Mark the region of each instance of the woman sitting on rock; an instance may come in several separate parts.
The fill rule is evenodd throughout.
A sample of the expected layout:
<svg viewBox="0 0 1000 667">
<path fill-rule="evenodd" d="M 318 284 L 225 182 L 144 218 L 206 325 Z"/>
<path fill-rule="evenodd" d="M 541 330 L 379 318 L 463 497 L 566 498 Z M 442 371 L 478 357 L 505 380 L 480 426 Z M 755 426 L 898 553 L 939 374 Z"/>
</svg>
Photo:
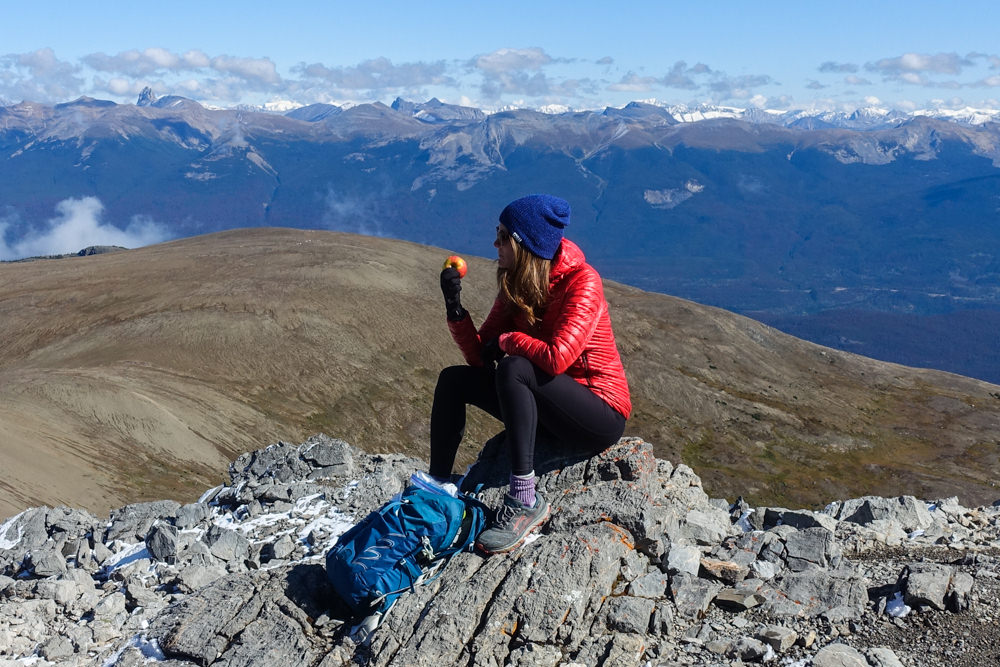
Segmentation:
<svg viewBox="0 0 1000 667">
<path fill-rule="evenodd" d="M 503 422 L 511 463 L 509 489 L 492 525 L 477 538 L 477 548 L 488 554 L 512 551 L 549 518 L 549 504 L 535 488 L 534 453 L 538 425 L 587 454 L 609 447 L 620 438 L 631 409 L 629 389 L 615 342 L 601 280 L 578 246 L 563 237 L 563 230 L 570 221 L 570 206 L 565 200 L 549 195 L 531 195 L 510 203 L 500 214 L 496 237 L 498 297 L 479 331 L 460 301 L 461 279 L 456 268 L 447 268 L 440 274 L 450 331 L 469 365 L 445 368 L 439 376 L 432 407 L 430 474 L 440 481 L 448 481 L 465 428 L 467 404 L 477 406 Z"/>
</svg>

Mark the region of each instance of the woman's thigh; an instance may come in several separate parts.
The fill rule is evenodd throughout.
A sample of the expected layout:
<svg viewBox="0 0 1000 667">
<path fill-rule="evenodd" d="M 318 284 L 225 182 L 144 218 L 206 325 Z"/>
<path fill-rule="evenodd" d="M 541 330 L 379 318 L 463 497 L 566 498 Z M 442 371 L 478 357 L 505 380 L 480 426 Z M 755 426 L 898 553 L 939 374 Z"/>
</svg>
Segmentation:
<svg viewBox="0 0 1000 667">
<path fill-rule="evenodd" d="M 620 438 L 624 429 L 625 418 L 588 388 L 565 374 L 553 376 L 546 374 L 524 357 L 507 357 L 501 363 L 500 375 L 509 372 L 526 384 L 534 395 L 538 413 L 538 421 L 547 430 L 560 439 L 572 439 L 589 448 L 609 446 Z"/>
</svg>

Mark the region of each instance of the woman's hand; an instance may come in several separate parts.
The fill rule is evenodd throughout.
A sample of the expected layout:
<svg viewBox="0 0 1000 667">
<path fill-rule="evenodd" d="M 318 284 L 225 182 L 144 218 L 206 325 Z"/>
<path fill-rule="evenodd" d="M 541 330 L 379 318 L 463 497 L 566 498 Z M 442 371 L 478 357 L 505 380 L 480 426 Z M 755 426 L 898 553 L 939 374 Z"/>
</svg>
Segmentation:
<svg viewBox="0 0 1000 667">
<path fill-rule="evenodd" d="M 443 269 L 440 275 L 440 279 L 441 287 L 445 302 L 448 321 L 460 321 L 465 318 L 467 312 L 463 307 L 460 300 L 461 284 L 461 277 L 458 270 L 453 267 Z"/>
<path fill-rule="evenodd" d="M 481 356 L 484 365 L 490 368 L 494 368 L 505 355 L 504 351 L 500 347 L 498 337 L 484 343 Z"/>
</svg>

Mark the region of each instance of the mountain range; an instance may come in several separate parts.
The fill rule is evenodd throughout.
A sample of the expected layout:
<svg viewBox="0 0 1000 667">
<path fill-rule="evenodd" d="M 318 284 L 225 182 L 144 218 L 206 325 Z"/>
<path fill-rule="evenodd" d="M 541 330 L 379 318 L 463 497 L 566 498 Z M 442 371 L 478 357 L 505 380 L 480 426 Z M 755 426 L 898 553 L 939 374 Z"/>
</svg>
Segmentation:
<svg viewBox="0 0 1000 667">
<path fill-rule="evenodd" d="M 229 461 L 267 442 L 298 442 L 317 432 L 341 434 L 366 452 L 427 457 L 430 406 L 439 370 L 463 361 L 448 332 L 437 277 L 447 250 L 400 241 L 328 231 L 263 228 L 224 231 L 136 249 L 0 266 L 0 518 L 37 505 L 80 507 L 99 514 L 126 503 L 169 497 L 186 503 L 222 481 Z M 635 407 L 625 434 L 646 436 L 660 458 L 692 466 L 711 495 L 793 507 L 820 507 L 837 498 L 914 493 L 927 499 L 958 495 L 968 506 L 995 501 L 1000 437 L 1000 386 L 943 372 L 908 368 L 812 344 L 728 311 L 607 281 L 605 288 Z M 462 301 L 480 323 L 496 293 L 493 262 L 469 255 Z M 470 462 L 501 424 L 473 409 L 456 471 Z"/>
<path fill-rule="evenodd" d="M 668 293 L 744 314 L 805 338 L 880 359 L 1000 381 L 1000 357 L 995 344 L 1000 312 L 1000 128 L 996 115 L 972 110 L 935 117 L 871 109 L 845 114 L 669 107 L 640 103 L 605 110 L 551 114 L 519 109 L 492 113 L 438 102 L 303 107 L 281 115 L 249 109 L 211 110 L 188 98 L 144 94 L 135 106 L 85 98 L 54 106 L 25 103 L 0 108 L 0 239 L 10 247 L 48 232 L 61 203 L 93 196 L 103 207 L 103 219 L 121 228 L 137 220 L 155 228 L 162 238 L 179 238 L 238 227 L 275 226 L 344 231 L 409 240 L 479 255 L 488 255 L 497 214 L 512 198 L 538 190 L 560 194 L 573 204 L 573 225 L 567 230 L 606 277 L 648 290 Z"/>
</svg>

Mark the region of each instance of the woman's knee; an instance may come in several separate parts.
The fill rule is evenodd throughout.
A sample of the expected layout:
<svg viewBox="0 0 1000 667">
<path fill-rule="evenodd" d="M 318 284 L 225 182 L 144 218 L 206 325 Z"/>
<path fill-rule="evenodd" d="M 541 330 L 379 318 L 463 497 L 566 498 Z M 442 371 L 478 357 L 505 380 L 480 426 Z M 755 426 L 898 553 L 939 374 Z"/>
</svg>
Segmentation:
<svg viewBox="0 0 1000 667">
<path fill-rule="evenodd" d="M 439 374 L 435 390 L 435 394 L 459 394 L 465 392 L 474 380 L 473 376 L 469 373 L 470 367 L 463 365 L 457 365 L 442 369 Z"/>
<path fill-rule="evenodd" d="M 531 361 L 522 356 L 510 355 L 504 357 L 498 362 L 496 370 L 496 381 L 498 387 L 506 385 L 512 382 L 528 383 L 534 376 L 534 367 Z"/>
</svg>

